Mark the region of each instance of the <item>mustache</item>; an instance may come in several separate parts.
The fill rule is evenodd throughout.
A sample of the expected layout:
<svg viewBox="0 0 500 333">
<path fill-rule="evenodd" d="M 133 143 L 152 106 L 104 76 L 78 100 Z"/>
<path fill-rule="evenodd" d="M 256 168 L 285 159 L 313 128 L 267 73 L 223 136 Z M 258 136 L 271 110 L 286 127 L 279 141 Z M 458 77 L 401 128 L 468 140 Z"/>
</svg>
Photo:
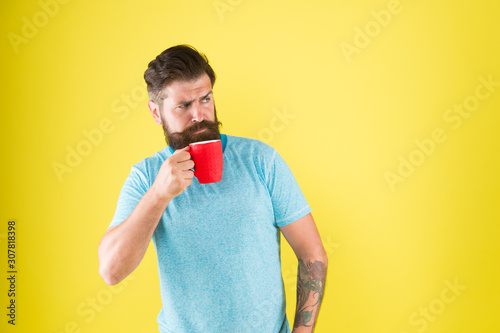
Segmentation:
<svg viewBox="0 0 500 333">
<path fill-rule="evenodd" d="M 193 125 L 185 129 L 184 131 L 175 133 L 175 134 L 188 135 L 192 135 L 196 132 L 203 129 L 209 130 L 218 130 L 219 126 L 223 124 L 222 123 L 218 121 L 201 120 L 203 121 L 195 123 Z"/>
</svg>

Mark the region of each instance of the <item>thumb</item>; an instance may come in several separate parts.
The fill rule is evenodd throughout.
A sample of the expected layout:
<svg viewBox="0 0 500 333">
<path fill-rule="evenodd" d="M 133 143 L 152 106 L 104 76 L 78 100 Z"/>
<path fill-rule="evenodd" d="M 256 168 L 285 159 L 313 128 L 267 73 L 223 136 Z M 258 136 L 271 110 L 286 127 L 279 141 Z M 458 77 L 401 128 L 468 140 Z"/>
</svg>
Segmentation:
<svg viewBox="0 0 500 333">
<path fill-rule="evenodd" d="M 190 150 L 189 146 L 186 146 L 186 147 L 179 149 L 178 149 L 173 153 L 176 154 L 177 154 L 184 151 L 189 152 Z"/>
</svg>

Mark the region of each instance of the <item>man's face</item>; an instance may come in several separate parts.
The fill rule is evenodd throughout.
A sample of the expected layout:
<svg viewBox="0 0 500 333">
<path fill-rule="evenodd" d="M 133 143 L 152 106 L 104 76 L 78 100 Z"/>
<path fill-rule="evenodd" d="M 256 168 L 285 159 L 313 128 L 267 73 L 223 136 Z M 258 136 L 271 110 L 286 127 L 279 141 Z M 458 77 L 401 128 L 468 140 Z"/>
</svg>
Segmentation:
<svg viewBox="0 0 500 333">
<path fill-rule="evenodd" d="M 211 83 L 210 78 L 204 73 L 200 78 L 189 81 L 175 81 L 168 85 L 162 92 L 165 97 L 161 107 L 154 102 L 150 101 L 148 105 L 155 120 L 158 124 L 162 124 L 168 144 L 174 149 L 180 149 L 186 147 L 189 143 L 209 140 L 220 139 L 219 124 L 216 114 Z"/>
</svg>

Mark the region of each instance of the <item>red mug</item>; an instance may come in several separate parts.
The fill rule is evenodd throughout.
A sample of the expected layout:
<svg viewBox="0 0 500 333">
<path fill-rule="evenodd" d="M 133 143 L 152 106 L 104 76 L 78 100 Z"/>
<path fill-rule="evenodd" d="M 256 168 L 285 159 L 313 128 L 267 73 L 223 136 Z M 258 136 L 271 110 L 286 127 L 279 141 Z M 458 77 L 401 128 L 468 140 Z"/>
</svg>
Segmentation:
<svg viewBox="0 0 500 333">
<path fill-rule="evenodd" d="M 211 140 L 207 141 L 203 141 L 189 144 L 189 152 L 194 163 L 195 163 L 194 170 L 194 174 L 200 183 L 202 184 L 218 182 L 222 179 L 223 165 L 223 157 L 221 140 Z"/>
</svg>

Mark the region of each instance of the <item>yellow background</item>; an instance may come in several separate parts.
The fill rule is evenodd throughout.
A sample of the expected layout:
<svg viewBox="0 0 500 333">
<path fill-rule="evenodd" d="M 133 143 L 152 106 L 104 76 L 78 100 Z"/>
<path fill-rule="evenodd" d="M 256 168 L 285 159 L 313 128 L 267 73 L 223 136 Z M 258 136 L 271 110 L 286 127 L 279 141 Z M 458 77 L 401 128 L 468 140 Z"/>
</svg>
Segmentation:
<svg viewBox="0 0 500 333">
<path fill-rule="evenodd" d="M 419 332 L 500 332 L 499 250 L 500 86 L 493 86 L 492 91 L 456 129 L 443 119 L 447 110 L 473 96 L 482 78 L 500 82 L 500 5 L 494 1 L 426 1 L 422 0 L 318 1 L 211 0 L 201 1 L 68 1 L 55 7 L 53 1 L 22 1 L 3 1 L 0 5 L 1 43 L 1 186 L 0 331 L 5 332 L 155 332 L 160 300 L 155 252 L 151 245 L 141 265 L 127 280 L 111 291 L 98 274 L 97 245 L 113 215 L 118 194 L 131 166 L 164 146 L 162 129 L 156 125 L 148 112 L 142 75 L 149 61 L 169 46 L 187 42 L 207 54 L 218 76 L 214 94 L 224 133 L 262 139 L 277 149 L 289 164 L 310 203 L 329 256 L 327 288 L 316 332 L 414 333 Z M 6 237 L 8 220 L 17 221 L 17 326 L 7 325 Z M 294 321 L 296 258 L 284 242 L 282 257 L 289 320 Z M 387 172 L 397 175 L 401 160 L 411 158 L 419 164 L 402 182 L 388 183 Z M 68 150 L 79 147 L 88 154 L 58 177 L 53 162 L 66 165 Z M 447 139 L 423 155 L 415 141 L 428 142 L 435 128 L 440 128 Z M 99 127 L 103 120 L 112 123 L 103 137 L 89 148 L 86 134 Z M 347 56 L 340 46 L 357 47 L 357 51 Z M 381 10 L 395 9 L 389 20 Z M 371 36 L 356 36 L 367 28 Z M 36 31 L 24 26 L 37 23 Z"/>
</svg>

